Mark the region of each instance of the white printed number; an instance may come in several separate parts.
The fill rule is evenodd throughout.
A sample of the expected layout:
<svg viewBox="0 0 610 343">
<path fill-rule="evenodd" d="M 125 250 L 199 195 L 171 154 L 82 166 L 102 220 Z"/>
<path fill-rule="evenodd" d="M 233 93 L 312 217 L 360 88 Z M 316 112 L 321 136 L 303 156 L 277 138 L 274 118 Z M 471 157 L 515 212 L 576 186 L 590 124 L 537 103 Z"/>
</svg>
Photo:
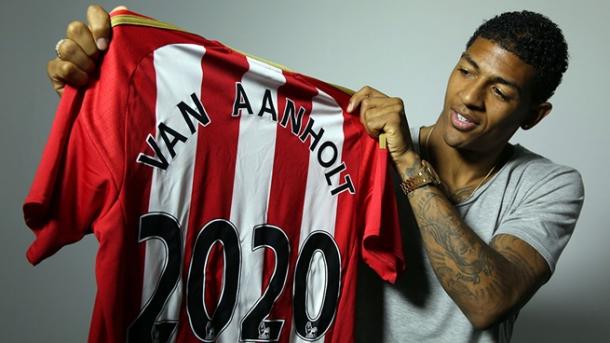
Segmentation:
<svg viewBox="0 0 610 343">
<path fill-rule="evenodd" d="M 196 239 L 186 284 L 186 305 L 191 329 L 198 338 L 206 343 L 215 341 L 231 321 L 238 294 L 238 286 L 242 255 L 239 248 L 238 230 L 229 220 L 215 219 L 203 226 Z M 340 255 L 334 239 L 326 232 L 314 231 L 307 238 L 302 246 L 294 273 L 293 310 L 295 332 L 303 339 L 310 341 L 320 338 L 332 326 L 340 291 Z M 177 220 L 167 213 L 155 212 L 143 215 L 140 219 L 139 242 L 154 239 L 160 240 L 165 248 L 165 268 L 162 272 L 156 289 L 128 330 L 127 337 L 128 342 L 168 342 L 178 323 L 157 318 L 163 309 L 168 298 L 179 281 L 182 256 L 182 238 Z M 262 248 L 271 249 L 275 257 L 275 270 L 266 290 L 242 319 L 240 337 L 241 341 L 274 342 L 279 340 L 286 319 L 269 317 L 275 302 L 283 292 L 288 275 L 290 256 L 290 242 L 284 231 L 276 226 L 264 224 L 255 227 L 253 231 L 253 251 Z M 224 279 L 220 301 L 211 317 L 204 301 L 205 270 L 209 253 L 215 244 L 221 244 L 224 251 Z M 326 282 L 321 309 L 313 319 L 308 312 L 306 303 L 308 272 L 315 253 L 321 253 L 326 265 Z"/>
</svg>

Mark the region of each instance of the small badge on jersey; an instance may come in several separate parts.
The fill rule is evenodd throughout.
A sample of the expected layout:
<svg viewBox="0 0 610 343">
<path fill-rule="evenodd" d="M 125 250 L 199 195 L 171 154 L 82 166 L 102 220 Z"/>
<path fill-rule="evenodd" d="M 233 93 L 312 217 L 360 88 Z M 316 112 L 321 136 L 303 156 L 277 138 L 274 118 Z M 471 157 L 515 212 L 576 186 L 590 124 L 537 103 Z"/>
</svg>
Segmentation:
<svg viewBox="0 0 610 343">
<path fill-rule="evenodd" d="M 308 321 L 305 326 L 305 330 L 306 336 L 305 338 L 312 339 L 314 339 L 318 337 L 318 329 L 317 327 L 313 325 L 311 321 Z"/>
</svg>

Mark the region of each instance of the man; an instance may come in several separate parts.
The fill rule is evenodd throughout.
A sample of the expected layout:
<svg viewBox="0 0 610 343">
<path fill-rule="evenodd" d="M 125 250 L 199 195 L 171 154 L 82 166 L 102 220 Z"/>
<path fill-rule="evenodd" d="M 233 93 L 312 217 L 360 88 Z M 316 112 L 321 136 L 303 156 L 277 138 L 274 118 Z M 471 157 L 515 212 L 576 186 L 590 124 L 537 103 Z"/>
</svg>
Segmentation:
<svg viewBox="0 0 610 343">
<path fill-rule="evenodd" d="M 382 327 L 383 341 L 488 342 L 509 341 L 517 311 L 549 278 L 572 231 L 583 200 L 583 187 L 579 174 L 570 168 L 559 166 L 519 146 L 510 145 L 508 141 L 518 128 L 530 129 L 549 114 L 552 106 L 547 100 L 553 93 L 567 67 L 567 46 L 559 28 L 547 18 L 533 12 L 513 12 L 500 15 L 486 22 L 475 32 L 449 78 L 443 110 L 434 125 L 414 133 L 414 143 L 410 139 L 400 100 L 388 98 L 376 90 L 365 87 L 352 97 L 351 108 L 360 107 L 360 115 L 370 134 L 386 133 L 390 150 L 419 230 L 406 238 L 407 253 L 422 249 L 413 246 L 420 238 L 426 257 L 418 273 L 418 258 L 406 258 L 414 267 L 396 287 L 387 286 L 383 293 L 383 323 L 361 331 L 365 335 L 374 333 L 373 327 Z"/>
<path fill-rule="evenodd" d="M 409 200 L 402 205 L 408 270 L 396 286 L 382 285 L 365 277 L 362 281 L 368 296 L 361 297 L 359 339 L 363 341 L 509 342 L 516 313 L 550 277 L 560 254 L 571 235 L 583 201 L 582 181 L 577 171 L 561 166 L 508 141 L 519 128 L 530 129 L 551 112 L 552 107 L 548 100 L 560 82 L 567 65 L 567 46 L 559 28 L 544 16 L 525 11 L 505 13 L 486 22 L 475 32 L 449 78 L 443 109 L 434 125 L 409 132 L 402 101 L 388 96 L 370 87 L 364 87 L 353 95 L 348 110 L 358 113 L 369 134 L 375 137 L 385 132 L 390 153 L 400 177 L 402 193 L 398 201 Z M 110 30 L 108 14 L 99 6 L 90 6 L 88 13 L 89 26 L 78 21 L 68 25 L 67 37 L 55 46 L 59 57 L 49 62 L 48 71 L 54 88 L 60 95 L 65 84 L 84 86 L 95 69 L 99 53 L 108 47 Z"/>
</svg>

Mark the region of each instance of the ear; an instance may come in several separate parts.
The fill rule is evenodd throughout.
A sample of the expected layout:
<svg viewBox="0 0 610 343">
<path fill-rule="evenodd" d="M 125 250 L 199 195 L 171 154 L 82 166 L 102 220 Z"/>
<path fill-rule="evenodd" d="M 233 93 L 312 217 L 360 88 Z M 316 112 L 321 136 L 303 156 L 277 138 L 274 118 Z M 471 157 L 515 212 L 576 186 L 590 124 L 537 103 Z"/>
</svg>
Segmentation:
<svg viewBox="0 0 610 343">
<path fill-rule="evenodd" d="M 521 124 L 521 128 L 524 130 L 530 129 L 540 122 L 540 121 L 550 113 L 552 109 L 552 104 L 548 102 L 544 102 L 537 105 L 533 108 L 531 113 L 529 117 Z"/>
</svg>

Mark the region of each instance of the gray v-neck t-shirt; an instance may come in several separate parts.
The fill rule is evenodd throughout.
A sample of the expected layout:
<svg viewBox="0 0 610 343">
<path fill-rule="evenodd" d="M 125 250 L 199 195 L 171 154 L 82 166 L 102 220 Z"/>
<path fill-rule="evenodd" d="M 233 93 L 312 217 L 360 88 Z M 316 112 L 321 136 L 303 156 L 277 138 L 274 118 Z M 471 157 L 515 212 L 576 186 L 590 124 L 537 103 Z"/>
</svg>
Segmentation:
<svg viewBox="0 0 610 343">
<path fill-rule="evenodd" d="M 488 243 L 496 234 L 508 234 L 518 237 L 533 247 L 548 263 L 550 270 L 554 271 L 558 259 L 572 233 L 584 199 L 584 190 L 581 176 L 575 169 L 557 164 L 518 145 L 514 145 L 511 158 L 484 184 L 469 198 L 456 206 L 465 223 L 482 239 Z M 442 287 L 436 277 L 421 244 L 421 238 L 407 199 L 396 186 L 397 201 L 399 207 L 407 268 L 394 285 L 382 282 L 369 268 L 362 266 L 359 279 L 356 334 L 358 342 L 509 342 L 516 314 L 486 330 L 476 330 Z M 411 130 L 416 151 L 419 151 L 419 130 Z"/>
</svg>

